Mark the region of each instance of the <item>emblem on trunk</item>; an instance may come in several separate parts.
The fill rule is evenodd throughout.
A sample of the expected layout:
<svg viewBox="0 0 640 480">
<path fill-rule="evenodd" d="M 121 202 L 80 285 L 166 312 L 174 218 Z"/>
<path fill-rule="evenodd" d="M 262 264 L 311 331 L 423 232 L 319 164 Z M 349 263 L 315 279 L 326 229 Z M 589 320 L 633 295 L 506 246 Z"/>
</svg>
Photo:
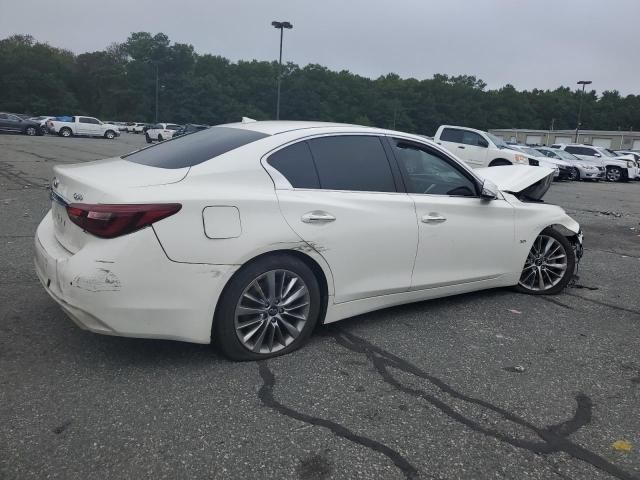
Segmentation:
<svg viewBox="0 0 640 480">
<path fill-rule="evenodd" d="M 79 193 L 74 193 L 73 196 L 74 200 L 78 201 L 82 201 L 83 199 L 83 195 Z"/>
</svg>

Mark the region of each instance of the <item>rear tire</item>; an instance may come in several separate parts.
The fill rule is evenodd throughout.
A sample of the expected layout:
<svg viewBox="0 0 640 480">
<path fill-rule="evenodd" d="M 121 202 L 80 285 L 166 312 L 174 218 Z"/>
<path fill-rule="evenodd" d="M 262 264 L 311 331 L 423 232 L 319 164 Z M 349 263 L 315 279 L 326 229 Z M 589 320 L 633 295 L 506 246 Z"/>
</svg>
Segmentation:
<svg viewBox="0 0 640 480">
<path fill-rule="evenodd" d="M 158 134 L 158 140 L 159 142 L 164 140 L 163 139 L 163 138 L 161 134 Z"/>
<path fill-rule="evenodd" d="M 226 285 L 219 299 L 212 330 L 213 343 L 231 360 L 260 360 L 289 353 L 305 344 L 319 319 L 321 308 L 321 293 L 318 281 L 311 269 L 301 260 L 286 254 L 276 254 L 262 257 L 240 268 Z"/>
<path fill-rule="evenodd" d="M 29 126 L 25 128 L 24 133 L 28 136 L 33 136 L 37 135 L 38 132 L 35 126 Z"/>
<path fill-rule="evenodd" d="M 149 133 L 145 133 L 145 135 L 146 143 L 151 144 L 152 142 L 152 140 L 148 134 Z"/>
<path fill-rule="evenodd" d="M 72 136 L 72 132 L 70 128 L 66 127 L 65 127 L 60 130 L 59 135 L 63 137 L 70 137 Z"/>
<path fill-rule="evenodd" d="M 115 138 L 115 132 L 111 131 L 113 130 L 109 130 L 105 132 L 104 137 L 111 140 L 111 139 Z"/>
<path fill-rule="evenodd" d="M 516 290 L 522 293 L 537 295 L 551 295 L 559 293 L 565 288 L 574 275 L 576 259 L 575 251 L 567 238 L 552 227 L 547 227 L 535 239 L 528 255 Z"/>
</svg>

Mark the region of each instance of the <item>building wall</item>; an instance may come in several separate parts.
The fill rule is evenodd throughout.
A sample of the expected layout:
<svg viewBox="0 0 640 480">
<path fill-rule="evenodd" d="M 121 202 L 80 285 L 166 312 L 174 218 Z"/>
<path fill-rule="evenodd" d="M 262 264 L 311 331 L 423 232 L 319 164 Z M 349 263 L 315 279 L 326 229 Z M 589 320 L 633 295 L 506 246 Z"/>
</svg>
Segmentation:
<svg viewBox="0 0 640 480">
<path fill-rule="evenodd" d="M 574 143 L 575 137 L 575 131 L 566 130 L 556 131 L 522 129 L 493 129 L 489 132 L 502 138 L 506 141 L 515 141 L 523 144 L 530 143 L 536 143 L 535 140 L 541 140 L 536 144 L 543 145 L 550 145 L 556 143 Z M 579 132 L 579 137 L 577 143 L 600 145 L 613 149 L 628 149 L 640 146 L 640 132 L 608 131 L 601 131 L 585 130 Z"/>
</svg>

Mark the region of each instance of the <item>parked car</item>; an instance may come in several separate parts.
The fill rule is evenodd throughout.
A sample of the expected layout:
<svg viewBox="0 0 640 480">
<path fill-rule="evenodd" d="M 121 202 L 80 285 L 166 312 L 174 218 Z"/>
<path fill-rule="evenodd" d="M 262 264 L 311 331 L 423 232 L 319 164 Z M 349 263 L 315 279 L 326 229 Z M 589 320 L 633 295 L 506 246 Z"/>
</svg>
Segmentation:
<svg viewBox="0 0 640 480">
<path fill-rule="evenodd" d="M 112 139 L 120 135 L 117 125 L 104 123 L 94 117 L 78 116 L 72 116 L 70 121 L 62 121 L 58 118 L 48 121 L 47 125 L 50 132 L 63 137 L 78 136 L 86 136 L 103 137 L 108 139 Z"/>
<path fill-rule="evenodd" d="M 197 132 L 211 127 L 206 125 L 194 124 L 186 124 L 175 131 L 173 137 L 185 135 Z"/>
<path fill-rule="evenodd" d="M 360 126 L 312 122 L 271 121 L 221 125 L 111 159 L 81 164 L 55 166 L 51 185 L 52 208 L 36 230 L 36 271 L 45 289 L 82 328 L 105 334 L 207 343 L 214 341 L 232 359 L 261 359 L 290 352 L 304 344 L 316 326 L 390 306 L 489 288 L 512 286 L 526 294 L 551 294 L 560 292 L 572 278 L 583 248 L 580 226 L 558 206 L 537 202 L 552 184 L 552 170 L 543 167 L 509 166 L 472 170 L 445 149 L 417 135 Z"/>
<path fill-rule="evenodd" d="M 571 180 L 573 168 L 570 164 L 565 161 L 545 156 L 535 148 L 524 145 L 514 145 L 509 147 L 527 155 L 529 159 L 537 161 L 539 165 L 554 169 L 554 180 L 562 181 L 565 180 Z"/>
<path fill-rule="evenodd" d="M 536 147 L 537 150 L 547 157 L 554 159 L 563 160 L 571 165 L 570 180 L 589 180 L 598 181 L 605 178 L 605 168 L 591 164 L 585 162 L 568 152 L 560 149 L 547 147 Z"/>
<path fill-rule="evenodd" d="M 560 149 L 569 152 L 584 161 L 593 165 L 605 168 L 605 176 L 606 180 L 614 182 L 626 181 L 635 177 L 635 164 L 630 160 L 618 157 L 613 153 L 602 147 L 582 144 L 554 144 L 550 147 Z"/>
<path fill-rule="evenodd" d="M 131 128 L 130 130 L 131 132 L 136 134 L 143 133 L 143 128 L 148 124 L 144 123 L 135 123 Z"/>
<path fill-rule="evenodd" d="M 166 123 L 159 123 L 156 124 L 145 132 L 145 135 L 147 143 L 151 143 L 154 141 L 161 141 L 169 139 L 173 137 L 175 133 L 181 126 L 176 124 Z"/>
<path fill-rule="evenodd" d="M 612 151 L 614 154 L 622 158 L 623 158 L 635 161 L 635 180 L 640 180 L 640 152 L 636 151 L 628 150 L 618 150 L 616 151 Z"/>
<path fill-rule="evenodd" d="M 0 131 L 7 132 L 22 133 L 30 136 L 43 135 L 44 131 L 41 127 L 39 122 L 22 118 L 20 116 L 10 113 L 0 112 Z"/>
<path fill-rule="evenodd" d="M 474 168 L 501 166 L 517 164 L 524 165 L 529 165 L 530 163 L 526 155 L 511 149 L 503 140 L 487 132 L 465 127 L 443 125 L 438 128 L 433 140 L 444 147 L 456 156 Z"/>
</svg>

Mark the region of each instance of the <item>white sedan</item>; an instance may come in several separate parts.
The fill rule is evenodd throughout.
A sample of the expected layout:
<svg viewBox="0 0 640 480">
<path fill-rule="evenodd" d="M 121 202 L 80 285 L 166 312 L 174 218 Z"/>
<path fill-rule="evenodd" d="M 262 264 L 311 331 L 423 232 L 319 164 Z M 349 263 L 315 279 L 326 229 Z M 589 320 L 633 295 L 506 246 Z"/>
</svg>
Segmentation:
<svg viewBox="0 0 640 480">
<path fill-rule="evenodd" d="M 104 334 L 206 343 L 213 341 L 232 359 L 261 359 L 290 352 L 306 342 L 315 326 L 390 306 L 496 287 L 512 287 L 529 294 L 552 294 L 561 291 L 572 278 L 582 251 L 581 227 L 558 206 L 537 202 L 550 186 L 554 171 L 545 167 L 511 166 L 473 170 L 433 142 L 417 135 L 352 125 L 282 121 L 242 123 L 218 126 L 119 157 L 84 164 L 55 166 L 51 185 L 52 207 L 37 229 L 35 263 L 38 276 L 48 293 L 81 328 Z"/>
</svg>

